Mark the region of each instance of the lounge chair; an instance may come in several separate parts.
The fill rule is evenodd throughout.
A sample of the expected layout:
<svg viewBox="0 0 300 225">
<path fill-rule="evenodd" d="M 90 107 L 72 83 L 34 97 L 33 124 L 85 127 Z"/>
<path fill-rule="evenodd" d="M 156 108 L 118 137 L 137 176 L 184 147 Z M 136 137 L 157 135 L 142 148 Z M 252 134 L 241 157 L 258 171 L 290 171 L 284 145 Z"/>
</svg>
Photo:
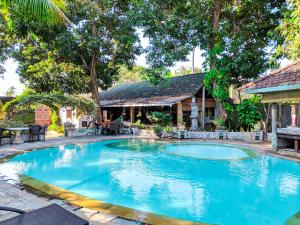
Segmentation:
<svg viewBox="0 0 300 225">
<path fill-rule="evenodd" d="M 17 213 L 22 214 L 4 221 L 0 222 L 0 225 L 87 225 L 90 223 L 56 204 L 53 204 L 48 206 L 35 210 L 27 212 L 17 209 L 6 207 L 0 207 L 0 210 L 8 211 Z"/>
<path fill-rule="evenodd" d="M 13 140 L 13 136 L 11 132 L 11 131 L 8 130 L 4 128 L 0 128 L 0 146 L 2 143 L 2 139 L 8 139 L 9 137 L 10 141 L 10 144 L 12 144 Z"/>
<path fill-rule="evenodd" d="M 34 141 L 34 136 L 37 136 L 38 137 L 38 141 L 40 141 L 40 135 L 44 135 L 44 139 L 43 139 L 45 142 L 45 130 L 42 126 L 38 125 L 29 125 L 29 141 L 32 142 Z"/>
</svg>

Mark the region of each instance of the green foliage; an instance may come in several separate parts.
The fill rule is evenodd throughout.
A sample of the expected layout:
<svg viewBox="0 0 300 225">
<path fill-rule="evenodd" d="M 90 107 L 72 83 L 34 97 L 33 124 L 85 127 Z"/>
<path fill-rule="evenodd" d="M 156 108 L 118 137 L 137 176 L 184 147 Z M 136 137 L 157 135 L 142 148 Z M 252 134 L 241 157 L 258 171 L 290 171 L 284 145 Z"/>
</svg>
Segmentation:
<svg viewBox="0 0 300 225">
<path fill-rule="evenodd" d="M 50 129 L 48 130 L 56 131 L 58 133 L 64 133 L 64 126 L 60 123 L 60 119 L 57 112 L 56 111 L 52 111 L 51 118 L 51 124 L 48 128 Z"/>
<path fill-rule="evenodd" d="M 122 123 L 124 120 L 123 116 L 122 115 L 120 116 L 114 121 Z"/>
<path fill-rule="evenodd" d="M 204 79 L 204 83 L 207 90 L 216 98 L 220 99 L 221 101 L 225 101 L 229 99 L 229 95 L 228 90 L 230 86 L 230 84 L 229 79 L 227 75 L 228 71 L 228 67 L 224 67 L 220 69 L 221 70 L 214 68 L 215 69 L 210 69 L 206 74 Z M 216 82 L 216 87 L 213 86 L 213 83 Z"/>
<path fill-rule="evenodd" d="M 3 16 L 1 15 L 1 11 L 0 14 L 0 79 L 4 78 L 2 74 L 6 71 L 5 70 L 3 66 L 4 62 L 8 59 L 9 44 L 7 39 L 8 37 L 8 35 L 6 33 L 7 22 L 5 21 Z"/>
<path fill-rule="evenodd" d="M 11 8 L 16 8 L 25 16 L 29 17 L 34 20 L 44 25 L 55 25 L 64 23 L 69 24 L 71 23 L 65 15 L 62 10 L 64 7 L 64 0 L 1 0 L 0 6 L 0 10 L 5 16 L 9 16 Z"/>
<path fill-rule="evenodd" d="M 225 127 L 225 122 L 223 118 L 216 118 L 213 122 L 213 123 L 216 127 L 218 129 Z"/>
<path fill-rule="evenodd" d="M 12 86 L 9 88 L 8 88 L 5 94 L 7 97 L 11 97 L 16 95 L 16 88 Z"/>
<path fill-rule="evenodd" d="M 180 68 L 176 70 L 174 76 L 180 76 L 185 75 L 192 74 L 192 68 L 187 68 L 183 66 L 180 67 Z M 201 68 L 195 68 L 195 73 L 200 73 L 202 72 Z"/>
<path fill-rule="evenodd" d="M 0 101 L 0 120 L 4 119 L 5 117 L 5 113 L 3 109 L 3 104 L 1 100 Z"/>
<path fill-rule="evenodd" d="M 258 96 L 254 96 L 248 99 L 244 99 L 241 103 L 241 104 L 237 106 L 238 116 L 238 120 L 239 126 L 243 128 L 245 131 L 249 131 L 254 128 L 255 124 L 260 121 L 262 120 L 262 116 L 260 112 L 260 99 Z"/>
<path fill-rule="evenodd" d="M 118 79 L 120 66 L 133 66 L 136 54 L 140 53 L 138 41 L 138 37 L 131 21 L 127 14 L 129 7 L 129 2 L 120 0 L 114 1 L 109 0 L 104 2 L 84 0 L 76 0 L 72 1 L 66 1 L 65 9 L 67 17 L 75 24 L 72 27 L 56 26 L 50 29 L 31 19 L 30 16 L 21 14 L 18 10 L 11 9 L 12 26 L 10 30 L 6 29 L 6 33 L 10 35 L 10 55 L 19 62 L 18 72 L 22 82 L 37 92 L 55 92 L 71 94 L 91 93 L 94 86 L 99 86 L 103 90 L 108 88 Z M 95 64 L 96 80 L 91 79 L 91 67 Z M 94 56 L 96 63 L 92 62 Z"/>
<path fill-rule="evenodd" d="M 164 129 L 164 128 L 158 125 L 154 127 L 153 130 L 155 133 L 156 134 L 159 136 L 161 135 Z"/>
<path fill-rule="evenodd" d="M 165 113 L 161 112 L 152 112 L 148 115 L 147 116 L 148 120 L 153 123 L 162 127 L 166 127 L 166 126 L 170 125 L 171 121 L 171 116 Z"/>
<path fill-rule="evenodd" d="M 277 49 L 279 54 L 287 55 L 290 58 L 295 60 L 300 59 L 300 1 L 298 0 L 288 0 L 289 6 L 289 10 L 285 13 L 285 17 L 282 24 L 280 25 L 279 29 L 282 34 L 284 37 L 284 43 L 280 46 Z"/>
<path fill-rule="evenodd" d="M 121 84 L 122 83 L 130 83 L 142 81 L 145 78 L 143 77 L 144 71 L 144 67 L 140 66 L 134 66 L 130 68 L 129 68 L 125 66 L 121 66 L 119 69 L 119 74 L 118 78 L 117 83 Z"/>
<path fill-rule="evenodd" d="M 0 122 L 0 127 L 5 128 L 14 127 L 12 128 L 17 127 L 23 127 L 25 126 L 22 122 L 14 120 L 3 120 L 1 121 Z"/>
<path fill-rule="evenodd" d="M 207 84 L 212 84 L 214 77 L 218 85 L 216 90 L 211 88 L 215 97 L 226 99 L 229 85 L 231 84 L 238 85 L 248 82 L 257 77 L 269 68 L 270 50 L 269 46 L 273 46 L 277 44 L 278 38 L 278 32 L 275 28 L 279 25 L 283 15 L 282 13 L 285 6 L 285 0 L 266 0 L 258 1 L 254 0 L 244 1 L 222 1 L 221 7 L 220 24 L 219 30 L 215 32 L 212 27 L 213 22 L 214 2 L 209 0 L 201 1 L 172 1 L 158 0 L 148 1 L 136 0 L 133 5 L 132 14 L 139 26 L 143 28 L 145 36 L 149 38 L 149 45 L 146 50 L 147 54 L 147 61 L 150 66 L 149 70 L 157 71 L 148 74 L 156 79 L 166 74 L 156 72 L 170 67 L 177 61 L 186 61 L 188 55 L 195 47 L 199 47 L 203 52 L 203 56 L 206 57 L 205 67 L 211 67 L 212 56 L 216 56 L 216 71 L 208 71 Z M 213 36 L 216 36 L 215 48 L 211 49 L 213 40 Z"/>
<path fill-rule="evenodd" d="M 3 108 L 4 108 L 4 110 L 8 112 L 12 111 L 17 107 L 21 107 L 40 104 L 46 105 L 52 109 L 57 112 L 60 107 L 68 106 L 71 107 L 80 109 L 83 113 L 88 114 L 92 114 L 95 110 L 95 104 L 93 101 L 80 97 L 76 97 L 60 94 L 35 93 L 30 91 L 28 91 L 16 97 L 16 98 L 11 101 L 6 103 Z"/>
<path fill-rule="evenodd" d="M 173 130 L 171 126 L 166 126 L 164 129 L 164 131 L 168 133 L 168 134 L 172 133 Z"/>
<path fill-rule="evenodd" d="M 59 123 L 59 117 L 57 112 L 56 111 L 52 111 L 51 118 L 51 125 L 49 126 L 49 130 L 57 131 L 60 124 Z"/>
<path fill-rule="evenodd" d="M 139 119 L 133 124 L 135 125 L 140 129 L 142 129 L 146 126 L 142 123 L 141 119 Z"/>
<path fill-rule="evenodd" d="M 35 122 L 35 113 L 33 112 L 21 112 L 17 114 L 12 118 L 16 121 L 18 121 L 24 124 L 34 124 Z"/>
</svg>

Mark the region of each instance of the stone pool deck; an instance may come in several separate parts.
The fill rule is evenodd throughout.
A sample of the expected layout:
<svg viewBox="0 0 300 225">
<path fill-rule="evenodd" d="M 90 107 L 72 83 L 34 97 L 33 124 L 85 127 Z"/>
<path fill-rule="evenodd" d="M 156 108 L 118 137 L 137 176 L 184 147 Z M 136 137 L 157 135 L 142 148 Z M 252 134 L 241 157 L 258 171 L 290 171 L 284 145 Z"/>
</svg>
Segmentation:
<svg viewBox="0 0 300 225">
<path fill-rule="evenodd" d="M 101 211 L 93 210 L 86 208 L 72 205 L 65 201 L 49 197 L 40 197 L 44 195 L 38 195 L 34 194 L 29 190 L 12 180 L 10 180 L 0 172 L 0 205 L 8 206 L 25 210 L 31 210 L 45 206 L 54 203 L 56 203 L 69 210 L 75 214 L 87 220 L 89 220 L 91 225 L 99 225 L 103 224 L 114 225 L 129 225 L 146 224 L 144 223 L 126 219 L 116 215 Z M 6 145 L 0 146 L 0 159 L 12 155 L 32 150 L 32 149 L 76 143 L 85 143 L 105 140 L 125 138 L 138 138 L 140 137 L 128 136 L 121 135 L 123 136 L 91 136 L 67 138 L 56 138 L 50 139 L 44 142 L 22 143 L 23 144 Z M 197 141 L 221 143 L 234 144 L 253 148 L 258 152 L 262 154 L 268 154 L 294 160 L 300 162 L 300 154 L 294 152 L 282 150 L 277 152 L 271 151 L 271 144 L 267 142 L 248 143 L 239 141 L 219 140 L 175 140 L 178 141 Z M 0 212 L 0 222 L 15 215 L 14 213 Z M 167 141 L 174 141 L 174 139 L 164 139 Z"/>
</svg>

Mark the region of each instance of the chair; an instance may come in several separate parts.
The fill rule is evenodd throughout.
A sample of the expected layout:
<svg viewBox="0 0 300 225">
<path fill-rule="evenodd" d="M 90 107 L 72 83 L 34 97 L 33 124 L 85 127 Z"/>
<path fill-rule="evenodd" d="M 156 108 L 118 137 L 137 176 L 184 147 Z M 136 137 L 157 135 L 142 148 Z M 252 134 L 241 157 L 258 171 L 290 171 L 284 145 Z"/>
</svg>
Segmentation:
<svg viewBox="0 0 300 225">
<path fill-rule="evenodd" d="M 9 138 L 10 140 L 10 144 L 12 144 L 13 140 L 13 136 L 11 132 L 11 131 L 8 130 L 4 128 L 0 128 L 0 146 L 2 143 L 2 139 Z"/>
<path fill-rule="evenodd" d="M 122 127 L 122 123 L 116 122 L 112 122 L 111 124 L 110 122 L 109 131 L 110 129 L 110 134 L 120 134 L 120 131 Z"/>
<path fill-rule="evenodd" d="M 45 140 L 45 128 L 44 128 L 40 125 L 29 125 L 29 142 L 33 142 L 34 140 L 33 141 L 34 136 L 38 136 L 38 141 L 40 141 L 40 135 L 44 135 L 44 142 Z"/>
<path fill-rule="evenodd" d="M 101 124 L 99 123 L 94 122 L 95 132 L 94 134 L 97 135 L 95 136 L 99 135 L 99 130 L 101 135 Z"/>
<path fill-rule="evenodd" d="M 18 213 L 19 215 L 1 222 L 0 221 L 0 225 L 87 225 L 90 223 L 56 204 L 53 204 L 48 206 L 35 210 L 27 212 L 17 209 L 6 207 L 0 207 L 0 211 L 1 210 Z"/>
</svg>

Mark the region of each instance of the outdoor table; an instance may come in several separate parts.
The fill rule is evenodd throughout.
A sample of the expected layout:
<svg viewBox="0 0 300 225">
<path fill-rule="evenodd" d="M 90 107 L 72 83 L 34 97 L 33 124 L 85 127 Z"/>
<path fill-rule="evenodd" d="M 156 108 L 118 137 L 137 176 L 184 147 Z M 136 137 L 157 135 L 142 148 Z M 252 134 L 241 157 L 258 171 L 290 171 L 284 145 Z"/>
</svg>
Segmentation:
<svg viewBox="0 0 300 225">
<path fill-rule="evenodd" d="M 19 127 L 17 128 L 6 128 L 7 130 L 14 131 L 16 133 L 15 140 L 12 142 L 17 143 L 23 143 L 24 141 L 21 137 L 21 131 L 28 130 L 29 130 L 29 127 Z"/>
</svg>

